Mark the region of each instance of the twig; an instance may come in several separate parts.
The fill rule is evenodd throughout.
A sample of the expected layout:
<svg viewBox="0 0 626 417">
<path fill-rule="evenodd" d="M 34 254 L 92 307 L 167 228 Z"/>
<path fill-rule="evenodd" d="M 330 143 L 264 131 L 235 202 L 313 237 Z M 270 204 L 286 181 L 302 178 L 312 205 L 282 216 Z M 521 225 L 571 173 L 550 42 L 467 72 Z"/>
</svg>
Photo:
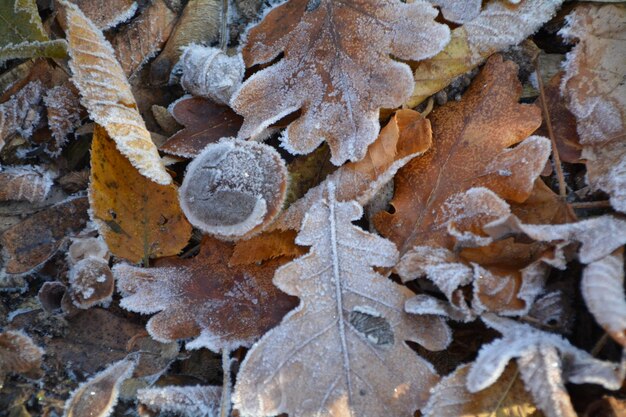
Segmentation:
<svg viewBox="0 0 626 417">
<path fill-rule="evenodd" d="M 593 357 L 597 356 L 606 344 L 610 337 L 608 333 L 604 333 L 603 335 L 598 341 L 593 348 L 590 353 Z"/>
<path fill-rule="evenodd" d="M 503 393 L 490 416 L 488 417 L 496 417 L 499 409 L 511 390 L 519 375 L 519 369 L 516 369 L 515 373 L 512 378 L 510 382 Z"/>
<path fill-rule="evenodd" d="M 537 63 L 535 67 L 536 74 L 544 116 L 549 137 L 552 144 L 552 155 L 559 186 L 559 195 L 566 198 L 567 190 L 562 167 L 555 137 L 552 126 L 549 112 L 547 106 L 545 94 L 539 64 Z"/>
<path fill-rule="evenodd" d="M 231 397 L 230 393 L 231 387 L 231 383 L 230 368 L 231 366 L 230 351 L 224 348 L 222 352 L 223 384 L 222 393 L 220 408 L 220 417 L 230 417 Z"/>
<path fill-rule="evenodd" d="M 570 204 L 570 206 L 574 209 L 583 209 L 606 208 L 610 208 L 611 206 L 610 201 L 608 200 L 600 200 L 602 201 L 582 202 L 575 202 Z"/>
<path fill-rule="evenodd" d="M 229 0 L 222 0 L 221 20 L 220 35 L 220 48 L 225 52 L 227 48 L 228 44 L 228 14 Z"/>
</svg>

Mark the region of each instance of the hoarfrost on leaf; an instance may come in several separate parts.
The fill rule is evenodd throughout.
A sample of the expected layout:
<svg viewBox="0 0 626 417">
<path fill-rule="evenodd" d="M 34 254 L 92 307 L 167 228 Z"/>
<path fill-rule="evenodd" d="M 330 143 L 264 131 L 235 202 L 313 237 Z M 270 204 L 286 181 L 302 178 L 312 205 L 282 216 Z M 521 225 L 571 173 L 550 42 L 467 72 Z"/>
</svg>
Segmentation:
<svg viewBox="0 0 626 417">
<path fill-rule="evenodd" d="M 347 160 L 356 161 L 364 158 L 368 145 L 375 140 L 379 130 L 379 108 L 396 108 L 411 95 L 413 79 L 409 66 L 393 59 L 419 60 L 431 57 L 440 51 L 449 41 L 449 30 L 447 26 L 434 22 L 438 12 L 427 2 L 404 3 L 397 0 L 336 1 L 330 0 L 291 0 L 276 7 L 267 14 L 261 23 L 250 30 L 243 51 L 243 57 L 247 67 L 270 62 L 280 54 L 285 53 L 281 60 L 251 76 L 233 96 L 231 106 L 246 119 L 238 135 L 243 138 L 256 136 L 272 123 L 293 112 L 301 109 L 301 116 L 289 125 L 282 139 L 283 145 L 289 152 L 299 154 L 312 152 L 323 140 L 328 142 L 332 154 L 331 161 L 336 165 L 341 165 Z"/>
<path fill-rule="evenodd" d="M 389 267 L 395 264 L 398 254 L 391 242 L 357 228 L 350 223 L 362 216 L 362 208 L 354 202 L 336 202 L 333 183 L 328 183 L 327 196 L 314 204 L 306 216 L 295 243 L 312 247 L 309 253 L 278 269 L 273 281 L 281 290 L 301 298 L 299 307 L 287 315 L 279 326 L 267 333 L 249 352 L 240 369 L 233 399 L 235 407 L 245 416 L 275 415 L 284 412 L 292 416 L 371 415 L 402 416 L 411 414 L 425 403 L 429 390 L 439 379 L 431 365 L 413 352 L 404 341 L 414 341 L 431 350 L 443 350 L 450 341 L 450 332 L 442 318 L 431 316 L 410 317 L 402 310 L 410 292 L 373 271 L 374 266 Z"/>
<path fill-rule="evenodd" d="M 14 134 L 19 134 L 25 138 L 29 138 L 32 134 L 34 129 L 41 119 L 42 108 L 40 104 L 43 96 L 43 87 L 40 82 L 35 81 L 29 83 L 9 99 L 7 102 L 0 104 L 0 149 L 2 149 L 8 137 Z"/>
<path fill-rule="evenodd" d="M 48 125 L 52 133 L 54 139 L 54 143 L 46 143 L 45 152 L 54 157 L 59 156 L 63 147 L 67 142 L 67 136 L 75 130 L 80 124 L 81 119 L 80 115 L 81 109 L 78 97 L 68 88 L 64 86 L 56 86 L 47 91 L 43 99 L 47 111 Z"/>
<path fill-rule="evenodd" d="M 11 372 L 30 374 L 39 369 L 44 354 L 44 350 L 37 346 L 29 336 L 22 331 L 14 330 L 10 330 L 0 333 L 0 388 L 4 383 L 4 377 Z"/>
<path fill-rule="evenodd" d="M 4 168 L 0 167 L 0 184 L 2 184 L 2 188 L 0 188 L 0 201 L 27 201 L 32 203 L 44 201 L 48 195 L 52 186 L 54 175 L 52 172 L 43 170 L 40 166 L 15 166 Z"/>
<path fill-rule="evenodd" d="M 220 409 L 220 402 L 222 394 L 222 387 L 214 386 L 199 386 L 170 386 L 140 389 L 137 394 L 138 400 L 153 411 L 176 413 L 186 417 L 218 417 Z"/>
<path fill-rule="evenodd" d="M 101 258 L 92 257 L 88 257 L 79 261 L 72 266 L 69 275 L 69 288 L 68 293 L 75 306 L 82 309 L 86 309 L 93 306 L 109 302 L 114 290 L 114 278 L 107 261 Z"/>
</svg>

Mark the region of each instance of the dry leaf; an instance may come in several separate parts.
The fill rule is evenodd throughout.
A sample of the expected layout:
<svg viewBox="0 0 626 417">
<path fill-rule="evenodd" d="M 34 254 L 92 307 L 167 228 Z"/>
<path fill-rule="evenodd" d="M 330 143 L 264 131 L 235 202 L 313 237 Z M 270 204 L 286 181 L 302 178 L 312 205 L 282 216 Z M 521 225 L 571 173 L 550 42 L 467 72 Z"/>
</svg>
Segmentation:
<svg viewBox="0 0 626 417">
<path fill-rule="evenodd" d="M 49 171 L 44 171 L 40 166 L 17 166 L 15 167 L 8 167 L 4 168 L 0 167 L 0 183 L 2 186 L 0 189 L 0 201 L 18 201 L 43 202 L 48 195 L 52 186 L 54 175 Z"/>
<path fill-rule="evenodd" d="M 240 88 L 244 76 L 245 66 L 241 54 L 230 56 L 225 53 L 219 48 L 201 46 L 193 44 L 185 48 L 180 62 L 182 74 L 180 82 L 184 89 L 194 95 L 208 98 L 217 103 L 227 105 L 235 91 Z"/>
<path fill-rule="evenodd" d="M 434 388 L 426 406 L 423 411 L 424 417 L 544 417 L 533 404 L 532 400 L 518 376 L 517 366 L 508 365 L 500 377 L 498 383 L 476 393 L 470 393 L 466 387 L 466 380 L 470 366 L 466 364 L 460 366 L 451 374 L 443 378 Z"/>
<path fill-rule="evenodd" d="M 71 2 L 77 5 L 83 12 L 97 27 L 103 31 L 114 27 L 121 23 L 128 21 L 136 13 L 138 6 L 134 0 L 71 0 Z"/>
<path fill-rule="evenodd" d="M 312 152 L 324 140 L 329 144 L 332 154 L 331 161 L 336 165 L 342 165 L 346 160 L 357 161 L 364 157 L 368 146 L 375 140 L 379 132 L 379 108 L 384 107 L 396 107 L 405 101 L 411 93 L 413 82 L 409 67 L 391 58 L 419 60 L 431 57 L 440 51 L 449 40 L 449 28 L 433 21 L 438 12 L 425 2 L 408 3 L 376 0 L 339 2 L 328 0 L 293 0 L 271 9 L 260 24 L 249 30 L 243 52 L 246 66 L 268 63 L 284 52 L 283 58 L 249 78 L 231 100 L 234 110 L 244 116 L 244 123 L 238 135 L 243 138 L 256 136 L 272 123 L 297 110 L 301 110 L 301 116 L 289 126 L 282 138 L 283 146 L 291 153 L 300 154 Z"/>
<path fill-rule="evenodd" d="M 43 99 L 47 111 L 48 125 L 52 133 L 53 141 L 47 142 L 45 150 L 50 156 L 55 157 L 59 156 L 63 147 L 67 142 L 67 135 L 73 132 L 76 128 L 80 126 L 81 118 L 81 109 L 78 97 L 68 88 L 62 85 L 54 87 L 47 91 Z"/>
<path fill-rule="evenodd" d="M 364 205 L 392 178 L 398 170 L 412 159 L 426 151 L 431 145 L 431 135 L 430 123 L 417 112 L 410 110 L 399 110 L 383 130 L 375 142 L 369 147 L 365 158 L 357 162 L 350 162 L 338 168 L 320 184 L 310 189 L 304 196 L 293 203 L 277 217 L 275 221 L 268 226 L 268 231 L 250 239 L 238 242 L 233 259 L 230 263 L 239 263 L 256 262 L 281 256 L 292 256 L 301 254 L 301 249 L 293 243 L 294 234 L 284 233 L 289 230 L 299 230 L 306 212 L 312 204 L 321 198 L 329 181 L 336 184 L 336 198 L 340 201 L 356 200 L 359 204 Z"/>
<path fill-rule="evenodd" d="M 41 265 L 53 256 L 71 234 L 84 228 L 88 220 L 88 201 L 86 197 L 78 197 L 68 199 L 36 213 L 19 223 L 4 231 L 0 237 L 0 245 L 3 249 L 6 272 L 10 274 L 22 274 L 28 272 Z"/>
<path fill-rule="evenodd" d="M 89 192 L 92 218 L 95 222 L 101 235 L 114 255 L 135 262 L 152 257 L 158 257 L 178 254 L 187 243 L 191 235 L 191 226 L 185 218 L 178 203 L 178 194 L 175 185 L 160 185 L 141 175 L 117 149 L 114 142 L 109 138 L 104 128 L 96 125 L 93 137 L 91 153 L 91 179 Z"/>
<path fill-rule="evenodd" d="M 126 359 L 112 364 L 105 369 L 87 381 L 81 384 L 71 395 L 65 405 L 64 417 L 81 417 L 85 416 L 102 417 L 109 416 L 117 403 L 121 384 L 132 375 L 136 362 L 130 359 Z"/>
<path fill-rule="evenodd" d="M 490 58 L 460 102 L 450 102 L 432 112 L 429 117 L 432 123 L 434 144 L 425 155 L 410 162 L 395 175 L 395 194 L 391 203 L 395 209 L 394 215 L 382 211 L 373 219 L 377 230 L 397 244 L 401 255 L 415 245 L 436 245 L 452 249 L 454 241 L 448 234 L 445 226 L 452 217 L 452 208 L 443 204 L 453 195 L 476 186 L 485 186 L 505 199 L 520 202 L 528 198 L 533 188 L 534 182 L 542 170 L 549 155 L 550 147 L 549 141 L 538 137 L 530 138 L 515 148 L 506 149 L 520 142 L 535 130 L 541 122 L 540 110 L 532 105 L 517 104 L 521 86 L 517 78 L 517 66 L 510 62 L 504 62 L 500 56 Z"/>
<path fill-rule="evenodd" d="M 193 225 L 210 234 L 228 240 L 234 240 L 259 233 L 274 219 L 281 209 L 286 195 L 287 173 L 284 161 L 280 155 L 273 147 L 261 143 L 229 138 L 224 138 L 217 143 L 208 145 L 188 166 L 185 177 L 180 189 L 180 202 L 182 210 Z"/>
<path fill-rule="evenodd" d="M 164 0 L 155 0 L 142 10 L 141 14 L 129 24 L 124 26 L 111 40 L 112 46 L 126 76 L 131 78 L 142 68 L 145 63 L 156 55 L 162 48 L 169 37 L 175 24 L 177 15 L 169 9 Z"/>
<path fill-rule="evenodd" d="M 199 97 L 189 97 L 176 101 L 171 108 L 172 115 L 178 123 L 183 124 L 185 128 L 171 137 L 160 148 L 163 152 L 192 159 L 199 154 L 208 144 L 216 142 L 221 138 L 235 136 L 240 127 L 243 119 L 228 107 L 217 104 L 205 98 Z"/>
<path fill-rule="evenodd" d="M 67 43 L 63 40 L 50 40 L 44 28 L 40 18 L 35 0 L 3 0 L 0 4 L 0 64 L 8 59 L 21 58 L 42 57 L 63 58 L 67 55 Z"/>
<path fill-rule="evenodd" d="M 206 347 L 214 351 L 231 350 L 240 346 L 249 346 L 268 330 L 277 324 L 284 315 L 295 306 L 294 299 L 282 293 L 270 283 L 275 270 L 284 260 L 271 261 L 263 264 L 229 268 L 228 261 L 232 253 L 232 245 L 214 239 L 206 238 L 201 245 L 200 253 L 192 259 L 167 258 L 159 261 L 154 268 L 140 268 L 118 263 L 112 270 L 118 282 L 118 289 L 124 295 L 120 305 L 129 310 L 146 314 L 159 312 L 148 321 L 147 330 L 155 340 L 166 341 L 196 337 L 193 341 L 187 343 L 187 348 Z"/>
<path fill-rule="evenodd" d="M 626 163 L 626 147 L 624 137 L 626 133 L 626 87 L 623 81 L 626 74 L 623 63 L 626 59 L 626 48 L 623 40 L 626 33 L 626 6 L 621 4 L 613 5 L 585 5 L 577 8 L 567 18 L 567 26 L 559 33 L 568 39 L 579 39 L 579 44 L 568 54 L 565 66 L 566 72 L 561 85 L 561 92 L 568 100 L 570 110 L 576 115 L 578 132 L 583 149 L 582 158 L 586 160 L 587 170 L 587 180 L 592 188 L 606 191 L 610 196 L 611 205 L 617 210 L 626 212 L 626 185 L 624 174 L 624 167 Z"/>
<path fill-rule="evenodd" d="M 42 109 L 40 105 L 43 93 L 43 85 L 39 82 L 30 82 L 18 92 L 10 98 L 7 102 L 0 104 L 0 149 L 3 148 L 8 137 L 14 134 L 19 134 L 25 138 L 29 138 L 32 134 L 34 129 L 40 120 Z"/>
<path fill-rule="evenodd" d="M 163 50 L 151 65 L 150 72 L 150 79 L 153 85 L 162 85 L 168 83 L 172 71 L 174 66 L 179 60 L 183 47 L 195 43 L 205 45 L 209 45 L 213 43 L 218 39 L 219 33 L 220 16 L 222 5 L 222 0 L 190 0 L 185 7 L 170 37 Z"/>
<path fill-rule="evenodd" d="M 475 19 L 479 14 L 481 10 L 482 2 L 481 0 L 467 0 L 463 1 L 451 0 L 428 0 L 433 4 L 440 7 L 443 15 L 446 20 L 457 23 L 464 23 Z"/>
<path fill-rule="evenodd" d="M 115 284 L 113 276 L 107 261 L 96 257 L 89 256 L 73 265 L 69 273 L 69 296 L 75 306 L 81 309 L 87 309 L 96 305 L 105 304 L 111 302 Z"/>
<path fill-rule="evenodd" d="M 64 5 L 67 19 L 67 34 L 71 58 L 70 65 L 73 75 L 72 80 L 82 95 L 81 102 L 88 111 L 91 118 L 97 123 L 103 126 L 114 141 L 120 151 L 140 173 L 156 183 L 166 185 L 171 183 L 172 179 L 163 166 L 156 147 L 152 141 L 139 112 L 129 84 L 111 46 L 104 38 L 101 31 L 83 14 L 77 6 L 65 0 L 59 0 L 60 5 Z"/>
<path fill-rule="evenodd" d="M 433 317 L 408 317 L 402 310 L 409 291 L 373 271 L 372 266 L 388 267 L 396 263 L 397 253 L 392 243 L 355 227 L 351 222 L 362 217 L 362 208 L 354 202 L 336 202 L 333 184 L 329 183 L 327 197 L 316 203 L 307 214 L 296 243 L 312 247 L 310 253 L 280 268 L 275 274 L 274 283 L 283 291 L 301 298 L 299 307 L 287 315 L 279 326 L 267 333 L 248 353 L 240 369 L 233 399 L 235 408 L 244 416 L 261 416 L 287 413 L 294 417 L 301 416 L 357 415 L 388 416 L 410 415 L 424 404 L 430 389 L 439 379 L 431 365 L 413 352 L 406 344 L 407 340 L 415 341 L 430 350 L 443 350 L 450 341 L 450 331 L 441 319 Z"/>
<path fill-rule="evenodd" d="M 80 261 L 89 257 L 99 258 L 108 262 L 109 258 L 109 253 L 108 248 L 101 236 L 97 237 L 81 237 L 72 239 L 72 243 L 68 249 L 67 254 L 67 259 L 69 266 L 74 266 Z"/>
<path fill-rule="evenodd" d="M 151 410 L 157 412 L 166 412 L 179 414 L 185 417 L 214 417 L 218 416 L 222 392 L 222 387 L 216 386 L 199 386 L 169 386 L 154 388 L 148 388 L 139 390 L 137 394 L 138 401 L 144 404 Z"/>
<path fill-rule="evenodd" d="M 414 73 L 415 85 L 412 95 L 405 104 L 409 107 L 415 107 L 433 94 L 444 88 L 455 78 L 473 69 L 494 53 L 521 42 L 533 33 L 553 16 L 564 0 L 524 0 L 518 5 L 509 5 L 502 1 L 490 1 L 476 18 L 453 30 L 451 34 L 451 39 L 443 51 L 432 58 L 414 65 Z M 458 3 L 472 2 L 468 0 L 453 2 Z"/>
<path fill-rule="evenodd" d="M 41 365 L 43 355 L 45 354 L 44 350 L 37 346 L 29 336 L 21 331 L 8 330 L 0 334 L 0 387 L 3 386 L 6 374 L 14 372 L 33 376 L 39 369 Z"/>
<path fill-rule="evenodd" d="M 621 248 L 606 257 L 590 263 L 584 270 L 581 283 L 581 289 L 582 295 L 589 310 L 597 321 L 615 341 L 626 347 L 626 303 L 624 291 L 624 268 L 623 249 Z"/>
</svg>

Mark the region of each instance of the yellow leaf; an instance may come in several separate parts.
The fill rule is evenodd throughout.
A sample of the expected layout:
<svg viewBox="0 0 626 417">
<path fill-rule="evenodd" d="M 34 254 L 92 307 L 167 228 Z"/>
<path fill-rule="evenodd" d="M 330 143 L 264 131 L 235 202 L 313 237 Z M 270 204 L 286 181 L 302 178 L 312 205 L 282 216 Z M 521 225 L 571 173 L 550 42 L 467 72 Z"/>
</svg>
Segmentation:
<svg viewBox="0 0 626 417">
<path fill-rule="evenodd" d="M 179 207 L 177 190 L 174 185 L 159 185 L 141 175 L 118 150 L 103 127 L 96 125 L 94 132 L 91 154 L 91 180 L 89 192 L 92 215 L 111 252 L 116 256 L 135 262 L 152 257 L 175 255 L 187 244 L 191 234 L 191 227 Z"/>
</svg>

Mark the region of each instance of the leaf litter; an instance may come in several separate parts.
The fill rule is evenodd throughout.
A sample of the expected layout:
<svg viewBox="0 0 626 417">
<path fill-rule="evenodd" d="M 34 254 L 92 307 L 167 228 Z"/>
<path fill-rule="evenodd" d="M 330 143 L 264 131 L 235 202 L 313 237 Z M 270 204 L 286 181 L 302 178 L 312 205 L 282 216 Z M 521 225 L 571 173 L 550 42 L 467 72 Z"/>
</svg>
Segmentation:
<svg viewBox="0 0 626 417">
<path fill-rule="evenodd" d="M 9 0 L 0 10 L 0 59 L 0 265 L 0 416 L 66 415 L 313 416 L 587 416 L 619 413 L 623 391 L 626 318 L 623 247 L 626 233 L 622 204 L 624 117 L 624 7 L 619 2 L 501 1 L 239 0 L 65 1 Z"/>
</svg>

